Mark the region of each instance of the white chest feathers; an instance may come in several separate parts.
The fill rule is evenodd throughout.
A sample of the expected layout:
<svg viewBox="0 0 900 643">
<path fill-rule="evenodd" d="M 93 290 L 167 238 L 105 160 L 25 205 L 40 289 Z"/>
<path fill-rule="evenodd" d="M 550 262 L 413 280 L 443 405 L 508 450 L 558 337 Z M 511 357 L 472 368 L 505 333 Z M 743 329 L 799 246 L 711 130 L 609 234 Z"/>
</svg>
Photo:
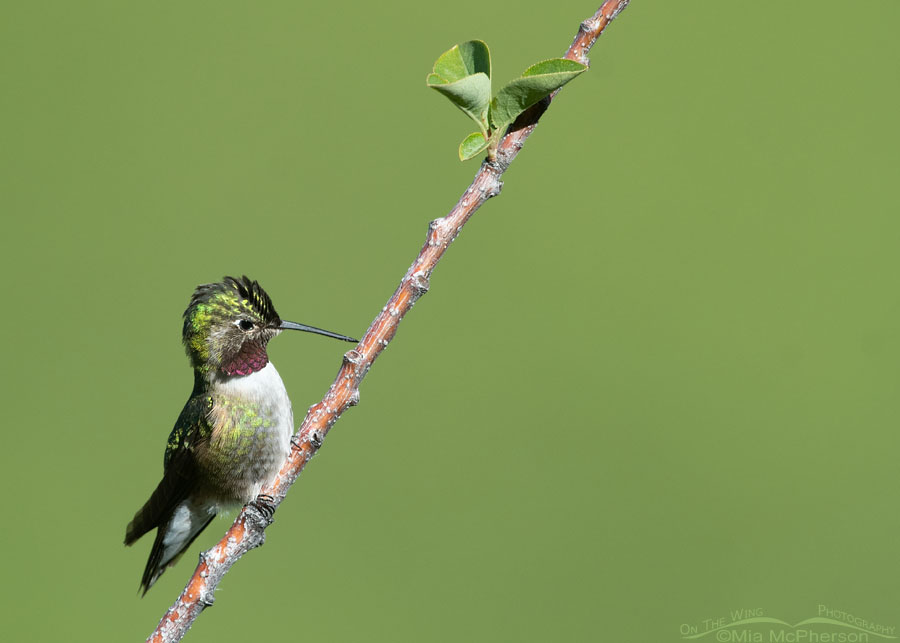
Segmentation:
<svg viewBox="0 0 900 643">
<path fill-rule="evenodd" d="M 206 466 L 207 472 L 217 488 L 226 492 L 221 500 L 231 500 L 243 503 L 255 498 L 261 487 L 273 479 L 290 450 L 290 439 L 294 429 L 291 404 L 283 383 L 274 365 L 270 361 L 264 368 L 249 375 L 226 378 L 216 381 L 212 387 L 213 407 L 209 417 L 212 429 Z"/>
</svg>

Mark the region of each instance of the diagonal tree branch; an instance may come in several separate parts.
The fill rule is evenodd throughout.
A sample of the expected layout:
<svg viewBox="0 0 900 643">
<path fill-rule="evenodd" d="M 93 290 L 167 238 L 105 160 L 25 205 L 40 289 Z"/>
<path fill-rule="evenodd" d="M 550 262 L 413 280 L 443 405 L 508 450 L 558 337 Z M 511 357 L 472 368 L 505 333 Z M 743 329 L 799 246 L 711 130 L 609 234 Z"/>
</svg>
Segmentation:
<svg viewBox="0 0 900 643">
<path fill-rule="evenodd" d="M 558 91 L 550 97 L 526 110 L 510 128 L 499 144 L 495 160 L 484 161 L 471 184 L 448 215 L 430 222 L 426 242 L 382 311 L 377 315 L 357 347 L 344 355 L 343 363 L 335 380 L 321 401 L 311 407 L 292 441 L 294 447 L 271 486 L 262 491 L 272 497 L 277 507 L 313 455 L 317 452 L 329 430 L 347 408 L 359 402 L 359 385 L 374 361 L 392 340 L 403 317 L 428 289 L 430 276 L 436 265 L 468 220 L 483 203 L 500 193 L 502 177 Z M 156 643 L 169 643 L 180 641 L 200 613 L 213 602 L 215 589 L 223 576 L 243 554 L 264 543 L 264 530 L 273 521 L 252 502 L 244 507 L 218 544 L 200 555 L 200 561 L 181 595 L 168 610 L 147 640 Z M 593 16 L 581 23 L 579 31 L 564 57 L 588 65 L 587 54 L 604 29 L 628 4 L 630 0 L 606 0 Z"/>
</svg>

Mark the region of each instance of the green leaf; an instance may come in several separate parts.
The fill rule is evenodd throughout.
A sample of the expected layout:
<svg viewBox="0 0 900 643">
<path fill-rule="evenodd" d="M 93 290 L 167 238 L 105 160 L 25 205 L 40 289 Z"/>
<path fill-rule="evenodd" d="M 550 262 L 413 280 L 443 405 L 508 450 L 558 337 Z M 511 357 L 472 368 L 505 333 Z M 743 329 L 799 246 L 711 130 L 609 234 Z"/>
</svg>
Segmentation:
<svg viewBox="0 0 900 643">
<path fill-rule="evenodd" d="M 489 79 L 491 76 L 491 62 L 489 49 L 485 42 L 478 40 L 473 40 L 462 43 L 459 47 L 460 54 L 470 74 L 479 73 L 484 73 Z"/>
<path fill-rule="evenodd" d="M 462 162 L 475 156 L 488 147 L 489 142 L 485 135 L 479 132 L 474 132 L 465 138 L 461 143 L 459 147 L 459 157 Z"/>
<path fill-rule="evenodd" d="M 499 129 L 514 121 L 516 117 L 528 108 L 549 95 L 587 69 L 585 65 L 566 59 L 557 58 L 540 62 L 526 69 L 522 76 L 502 88 L 492 102 L 490 110 L 490 119 L 494 128 Z"/>
<path fill-rule="evenodd" d="M 488 114 L 491 98 L 491 85 L 490 80 L 484 73 L 478 73 L 464 78 L 452 83 L 444 84 L 429 83 L 429 87 L 435 89 L 447 97 L 460 109 L 476 122 L 483 132 L 488 133 Z"/>
<path fill-rule="evenodd" d="M 446 96 L 458 107 L 477 123 L 480 129 L 486 134 L 489 128 L 488 118 L 491 96 L 491 85 L 490 76 L 491 70 L 489 49 L 483 41 L 468 41 L 452 48 L 440 56 L 434 65 L 433 72 L 426 78 L 426 84 Z"/>
<path fill-rule="evenodd" d="M 473 40 L 455 46 L 440 56 L 434 65 L 433 73 L 442 78 L 447 83 L 451 83 L 473 74 L 483 73 L 490 79 L 491 71 L 490 54 L 487 46 L 483 41 Z"/>
</svg>

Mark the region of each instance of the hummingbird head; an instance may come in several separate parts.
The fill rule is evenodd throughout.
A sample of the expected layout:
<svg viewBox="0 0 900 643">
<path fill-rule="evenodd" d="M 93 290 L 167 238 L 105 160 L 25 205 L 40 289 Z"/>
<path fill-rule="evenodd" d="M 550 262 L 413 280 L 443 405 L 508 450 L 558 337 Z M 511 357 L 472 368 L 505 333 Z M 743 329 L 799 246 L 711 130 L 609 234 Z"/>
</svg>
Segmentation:
<svg viewBox="0 0 900 643">
<path fill-rule="evenodd" d="M 230 376 L 248 375 L 265 367 L 268 362 L 266 347 L 269 341 L 285 329 L 299 330 L 321 334 L 352 342 L 357 340 L 306 325 L 281 320 L 275 309 L 269 296 L 257 282 L 244 276 L 239 279 L 227 276 L 220 282 L 201 285 L 196 288 L 184 313 L 183 340 L 186 351 L 194 368 L 205 372 L 214 371 Z"/>
</svg>

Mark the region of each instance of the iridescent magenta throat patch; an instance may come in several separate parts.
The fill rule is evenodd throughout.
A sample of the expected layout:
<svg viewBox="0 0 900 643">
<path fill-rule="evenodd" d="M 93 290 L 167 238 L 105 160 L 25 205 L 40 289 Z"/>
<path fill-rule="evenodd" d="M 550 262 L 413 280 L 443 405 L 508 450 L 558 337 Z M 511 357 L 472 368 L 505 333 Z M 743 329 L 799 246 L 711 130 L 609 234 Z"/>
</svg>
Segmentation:
<svg viewBox="0 0 900 643">
<path fill-rule="evenodd" d="M 264 347 L 254 342 L 246 342 L 242 347 L 240 352 L 228 363 L 223 365 L 222 371 L 231 376 L 238 375 L 247 375 L 262 370 L 268 362 L 267 352 Z"/>
</svg>

